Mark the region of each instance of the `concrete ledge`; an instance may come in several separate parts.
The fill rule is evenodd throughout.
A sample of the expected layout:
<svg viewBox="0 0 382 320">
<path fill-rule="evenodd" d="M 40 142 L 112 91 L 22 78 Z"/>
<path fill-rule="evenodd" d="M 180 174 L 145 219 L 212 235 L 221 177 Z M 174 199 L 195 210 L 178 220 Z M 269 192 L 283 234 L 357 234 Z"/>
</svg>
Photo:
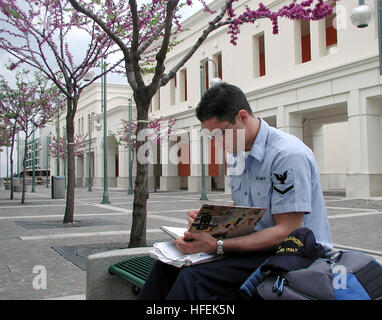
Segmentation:
<svg viewBox="0 0 382 320">
<path fill-rule="evenodd" d="M 143 247 L 137 248 L 115 250 L 89 255 L 87 259 L 86 268 L 86 300 L 135 300 L 136 296 L 132 290 L 132 285 L 127 281 L 123 281 L 120 277 L 109 274 L 108 269 L 110 265 L 118 263 L 131 258 L 150 254 L 148 253 L 154 247 Z"/>
<path fill-rule="evenodd" d="M 118 263 L 131 258 L 150 254 L 148 253 L 154 247 L 143 247 L 137 248 L 115 250 L 89 255 L 87 259 L 86 270 L 86 300 L 135 300 L 136 296 L 133 291 L 133 287 L 131 283 L 120 278 L 120 277 L 109 274 L 108 269 L 110 265 Z M 366 253 L 372 256 L 382 265 L 382 256 Z M 353 250 L 358 248 L 352 248 L 334 248 L 333 251 L 337 251 L 342 249 L 347 250 Z"/>
</svg>

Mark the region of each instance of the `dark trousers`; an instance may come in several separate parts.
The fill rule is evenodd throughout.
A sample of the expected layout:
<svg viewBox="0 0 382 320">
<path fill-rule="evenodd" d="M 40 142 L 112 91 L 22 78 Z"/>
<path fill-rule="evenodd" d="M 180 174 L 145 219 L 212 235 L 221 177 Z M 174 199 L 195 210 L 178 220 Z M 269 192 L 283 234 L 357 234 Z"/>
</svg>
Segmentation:
<svg viewBox="0 0 382 320">
<path fill-rule="evenodd" d="M 201 264 L 179 268 L 157 261 L 154 265 L 148 278 L 138 297 L 141 300 L 194 300 L 227 299 L 240 299 L 239 288 L 252 272 L 266 260 L 272 253 L 268 252 L 266 253 L 235 254 L 227 256 L 223 259 Z"/>
</svg>

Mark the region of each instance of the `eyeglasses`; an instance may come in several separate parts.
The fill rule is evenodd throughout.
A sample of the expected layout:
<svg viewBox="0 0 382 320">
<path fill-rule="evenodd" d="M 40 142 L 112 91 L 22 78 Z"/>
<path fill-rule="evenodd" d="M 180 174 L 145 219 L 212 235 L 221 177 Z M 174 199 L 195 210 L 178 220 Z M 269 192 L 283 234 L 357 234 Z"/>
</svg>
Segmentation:
<svg viewBox="0 0 382 320">
<path fill-rule="evenodd" d="M 224 129 L 220 129 L 222 132 L 222 134 L 214 135 L 208 133 L 204 133 L 208 140 L 219 139 L 223 139 L 225 135 L 225 132 L 232 123 L 234 120 L 238 112 L 238 110 L 233 116 L 231 120 L 229 121 L 227 125 Z M 213 131 L 217 130 L 219 129 L 216 129 Z"/>
</svg>

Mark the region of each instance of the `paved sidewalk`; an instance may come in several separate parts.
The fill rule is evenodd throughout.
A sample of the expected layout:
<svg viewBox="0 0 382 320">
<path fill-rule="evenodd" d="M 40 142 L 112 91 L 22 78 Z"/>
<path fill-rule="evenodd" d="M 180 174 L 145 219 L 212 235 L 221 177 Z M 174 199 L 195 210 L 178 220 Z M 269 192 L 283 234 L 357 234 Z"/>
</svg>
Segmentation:
<svg viewBox="0 0 382 320">
<path fill-rule="evenodd" d="M 102 189 L 94 189 L 89 193 L 86 188 L 76 188 L 75 207 L 75 223 L 69 226 L 62 224 L 65 205 L 65 199 L 50 199 L 50 189 L 38 185 L 35 193 L 27 193 L 25 206 L 20 204 L 21 193 L 15 193 L 15 200 L 9 200 L 9 190 L 0 189 L 0 300 L 17 299 L 84 299 L 85 291 L 85 273 L 81 268 L 58 253 L 52 246 L 76 246 L 80 248 L 74 253 L 81 259 L 92 253 L 91 248 L 99 244 L 110 245 L 116 243 L 128 244 L 131 225 L 132 196 L 128 195 L 126 190 L 109 189 L 110 205 L 101 205 Z M 331 193 L 325 195 L 331 231 L 336 248 L 356 248 L 375 255 L 380 262 L 382 259 L 382 238 L 380 234 L 382 227 L 382 198 L 364 199 L 347 199 L 341 193 Z M 182 191 L 149 193 L 148 210 L 147 239 L 149 244 L 157 240 L 167 239 L 166 235 L 159 229 L 161 225 L 182 226 L 186 225 L 186 212 L 191 209 L 199 208 L 204 202 L 226 204 L 231 202 L 230 195 L 222 192 L 213 192 L 208 194 L 209 201 L 199 201 L 200 194 Z M 40 277 L 46 270 L 46 289 Z"/>
</svg>

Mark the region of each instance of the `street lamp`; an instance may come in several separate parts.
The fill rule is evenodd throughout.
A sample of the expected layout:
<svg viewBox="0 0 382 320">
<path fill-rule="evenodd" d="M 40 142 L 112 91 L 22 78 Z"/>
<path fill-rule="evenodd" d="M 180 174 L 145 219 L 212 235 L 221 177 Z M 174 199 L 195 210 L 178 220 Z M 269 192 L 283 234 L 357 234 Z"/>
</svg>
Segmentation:
<svg viewBox="0 0 382 320">
<path fill-rule="evenodd" d="M 202 168 L 201 166 L 202 172 L 202 188 L 200 200 L 208 200 L 207 193 L 206 195 L 205 174 L 204 154 L 204 150 L 203 135 L 201 135 L 201 144 L 200 142 L 201 148 L 201 160 Z M 207 59 L 203 61 L 206 62 L 212 62 L 214 65 L 214 78 L 209 82 L 213 85 L 215 85 L 220 82 L 221 82 L 221 80 L 218 76 L 218 70 L 217 65 L 215 61 L 211 59 Z M 200 81 L 201 97 L 202 97 L 205 91 L 204 81 L 205 71 L 204 63 L 203 62 L 200 66 Z M 203 130 L 203 126 L 201 126 L 201 131 Z"/>
<path fill-rule="evenodd" d="M 350 19 L 353 25 L 357 26 L 359 28 L 363 28 L 367 27 L 371 20 L 373 12 L 373 10 L 369 5 L 365 4 L 365 0 L 359 0 L 359 5 L 354 8 L 353 8 L 352 12 L 350 16 Z"/>
<path fill-rule="evenodd" d="M 107 115 L 106 94 L 106 72 L 101 79 L 102 88 L 102 92 L 103 100 L 102 98 L 103 120 L 103 136 L 104 156 L 104 184 L 103 199 L 101 203 L 102 204 L 110 204 L 108 190 L 108 180 L 107 153 Z M 103 57 L 101 61 L 102 72 L 104 73 L 106 71 L 106 67 Z"/>
<path fill-rule="evenodd" d="M 63 155 L 64 153 L 63 157 L 64 175 L 64 180 L 65 187 L 66 189 L 67 170 L 66 166 L 67 152 L 67 133 L 66 126 L 64 126 L 64 138 Z"/>
<path fill-rule="evenodd" d="M 32 154 L 32 187 L 31 192 L 34 193 L 35 191 L 35 154 L 36 150 L 35 145 L 35 127 L 33 123 L 33 131 Z"/>
<path fill-rule="evenodd" d="M 91 131 L 91 123 L 93 112 L 91 116 L 90 112 L 88 115 L 88 140 L 89 138 L 88 147 L 88 190 L 89 192 L 92 191 L 91 174 L 91 138 L 92 140 Z"/>
<path fill-rule="evenodd" d="M 52 134 L 50 133 L 51 134 L 47 135 L 47 142 L 46 151 L 47 149 L 46 156 L 46 161 L 47 159 L 46 166 L 46 188 L 49 188 L 49 147 L 51 139 Z"/>
<path fill-rule="evenodd" d="M 352 9 L 352 13 L 350 17 L 352 24 L 359 28 L 363 28 L 367 27 L 370 22 L 372 18 L 373 13 L 373 9 L 365 3 L 365 0 L 359 0 L 359 5 Z M 379 61 L 380 75 L 382 75 L 382 17 L 382 0 L 377 0 L 378 24 L 378 37 L 379 45 L 378 43 L 379 51 Z"/>
<path fill-rule="evenodd" d="M 20 146 L 19 135 L 19 131 L 17 134 L 17 177 L 20 177 L 20 166 L 19 162 L 21 161 L 19 161 L 20 155 Z"/>
<path fill-rule="evenodd" d="M 6 176 L 7 180 L 6 180 L 7 182 L 7 186 L 8 184 L 9 180 L 8 182 L 9 177 L 8 172 L 9 172 L 9 168 L 8 163 L 9 159 L 8 146 L 6 148 L 6 160 L 7 158 L 6 162 L 7 160 L 6 165 Z"/>
<path fill-rule="evenodd" d="M 58 111 L 57 113 L 56 126 L 56 142 L 57 146 L 56 153 L 56 176 L 59 176 L 60 174 L 60 135 L 59 120 L 60 116 Z"/>
<path fill-rule="evenodd" d="M 132 134 L 131 130 L 132 120 L 132 95 L 129 100 L 129 112 L 128 116 L 129 126 L 128 130 L 129 148 L 128 154 L 129 170 L 129 182 L 128 195 L 132 195 L 133 194 L 132 185 L 132 143 L 131 138 Z"/>
<path fill-rule="evenodd" d="M 101 78 L 102 109 L 103 113 L 103 135 L 104 157 L 104 184 L 103 199 L 101 204 L 110 204 L 108 190 L 108 183 L 107 160 L 107 117 L 106 94 L 106 72 Z M 94 73 L 91 69 L 85 76 L 84 80 L 89 81 L 94 77 Z M 101 71 L 103 74 L 106 70 L 106 65 L 103 57 L 101 60 Z M 88 175 L 89 173 L 88 191 L 91 191 L 90 178 L 91 174 L 90 167 L 90 161 L 89 163 L 89 168 Z M 98 121 L 95 126 L 97 130 L 101 130 L 101 125 Z M 90 146 L 91 140 L 89 133 L 89 162 L 90 160 L 90 152 L 91 144 Z M 89 116 L 89 124 L 90 122 L 90 114 Z"/>
</svg>

